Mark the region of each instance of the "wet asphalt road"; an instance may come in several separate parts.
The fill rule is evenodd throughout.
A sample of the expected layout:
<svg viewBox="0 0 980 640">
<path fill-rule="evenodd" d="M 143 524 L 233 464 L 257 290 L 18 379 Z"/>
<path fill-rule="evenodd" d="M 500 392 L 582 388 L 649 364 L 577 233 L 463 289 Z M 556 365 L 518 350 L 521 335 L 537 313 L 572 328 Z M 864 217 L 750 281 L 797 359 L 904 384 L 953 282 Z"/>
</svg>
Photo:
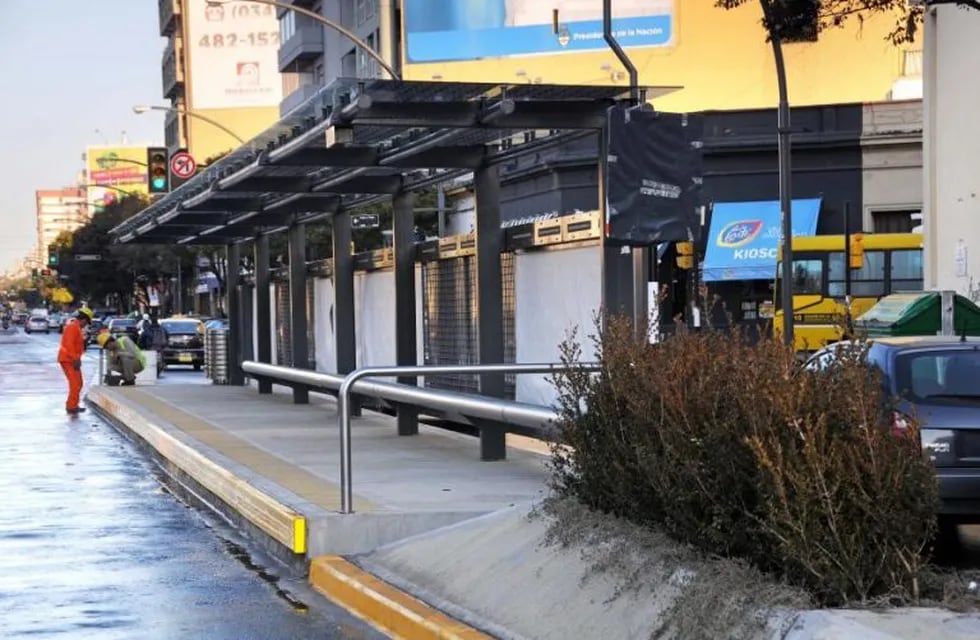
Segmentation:
<svg viewBox="0 0 980 640">
<path fill-rule="evenodd" d="M 0 637 L 7 639 L 171 639 L 180 638 L 235 639 L 378 638 L 383 637 L 308 589 L 304 581 L 276 577 L 276 564 L 249 549 L 249 543 L 227 525 L 178 501 L 159 481 L 156 469 L 133 444 L 90 412 L 74 419 L 64 413 L 65 380 L 54 361 L 59 337 L 0 331 L 0 628 Z M 160 383 L 206 382 L 203 373 L 176 370 L 165 373 Z M 94 377 L 97 364 L 93 347 L 83 368 L 87 385 Z"/>
</svg>

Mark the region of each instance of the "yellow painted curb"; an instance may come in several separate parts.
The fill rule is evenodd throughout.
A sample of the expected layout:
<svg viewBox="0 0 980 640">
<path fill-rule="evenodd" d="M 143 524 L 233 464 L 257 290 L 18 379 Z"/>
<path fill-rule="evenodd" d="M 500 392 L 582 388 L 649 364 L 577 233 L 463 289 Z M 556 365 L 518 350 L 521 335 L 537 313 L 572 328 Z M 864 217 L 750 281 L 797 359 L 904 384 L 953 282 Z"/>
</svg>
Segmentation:
<svg viewBox="0 0 980 640">
<path fill-rule="evenodd" d="M 307 550 L 307 530 L 305 517 L 215 462 L 167 432 L 153 421 L 151 417 L 133 407 L 127 402 L 120 402 L 99 387 L 89 392 L 87 400 L 140 437 L 170 462 L 274 539 L 290 549 L 293 554 L 304 555 Z"/>
<path fill-rule="evenodd" d="M 337 604 L 394 638 L 404 640 L 489 640 L 493 638 L 451 618 L 357 567 L 339 556 L 320 556 L 312 561 L 310 569 L 310 583 L 312 587 Z"/>
</svg>

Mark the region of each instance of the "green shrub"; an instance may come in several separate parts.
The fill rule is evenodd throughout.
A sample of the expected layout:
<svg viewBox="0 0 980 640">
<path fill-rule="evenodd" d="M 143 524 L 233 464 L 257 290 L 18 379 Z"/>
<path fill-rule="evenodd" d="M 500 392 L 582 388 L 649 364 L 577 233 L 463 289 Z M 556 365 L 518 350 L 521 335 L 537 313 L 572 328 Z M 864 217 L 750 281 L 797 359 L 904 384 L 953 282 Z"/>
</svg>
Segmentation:
<svg viewBox="0 0 980 640">
<path fill-rule="evenodd" d="M 913 423 L 905 437 L 895 437 L 881 419 L 888 402 L 876 373 L 856 359 L 822 372 L 803 371 L 791 350 L 772 338 L 751 344 L 739 336 L 712 332 L 680 334 L 655 346 L 637 338 L 626 320 L 614 317 L 594 343 L 603 370 L 597 376 L 575 368 L 583 349 L 573 338 L 562 347 L 566 369 L 555 377 L 560 418 L 553 456 L 554 486 L 559 494 L 573 496 L 590 506 L 640 523 L 661 525 L 675 537 L 714 554 L 743 558 L 810 590 L 822 603 L 837 604 L 889 594 L 916 595 L 923 554 L 935 527 L 936 486 L 933 470 L 918 450 L 918 429 Z"/>
</svg>

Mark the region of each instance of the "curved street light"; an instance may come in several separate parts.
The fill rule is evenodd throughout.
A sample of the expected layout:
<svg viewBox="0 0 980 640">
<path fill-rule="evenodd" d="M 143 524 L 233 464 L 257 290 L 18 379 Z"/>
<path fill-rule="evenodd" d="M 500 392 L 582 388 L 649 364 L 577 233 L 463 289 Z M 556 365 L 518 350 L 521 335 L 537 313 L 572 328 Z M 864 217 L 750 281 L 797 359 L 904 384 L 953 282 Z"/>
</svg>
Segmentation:
<svg viewBox="0 0 980 640">
<path fill-rule="evenodd" d="M 319 23 L 340 33 L 350 40 L 372 58 L 395 80 L 401 80 L 400 75 L 385 61 L 381 55 L 354 33 L 342 26 L 311 10 L 280 0 L 238 0 L 245 2 L 253 2 L 272 6 L 297 13 L 306 16 Z M 207 0 L 208 6 L 220 6 L 228 3 L 233 0 Z"/>
<path fill-rule="evenodd" d="M 135 114 L 142 114 L 151 111 L 176 112 L 176 113 L 185 114 L 190 117 L 196 118 L 208 123 L 226 133 L 237 141 L 242 145 L 247 144 L 245 140 L 221 123 L 211 118 L 180 106 L 148 105 L 134 105 L 132 108 Z"/>
</svg>

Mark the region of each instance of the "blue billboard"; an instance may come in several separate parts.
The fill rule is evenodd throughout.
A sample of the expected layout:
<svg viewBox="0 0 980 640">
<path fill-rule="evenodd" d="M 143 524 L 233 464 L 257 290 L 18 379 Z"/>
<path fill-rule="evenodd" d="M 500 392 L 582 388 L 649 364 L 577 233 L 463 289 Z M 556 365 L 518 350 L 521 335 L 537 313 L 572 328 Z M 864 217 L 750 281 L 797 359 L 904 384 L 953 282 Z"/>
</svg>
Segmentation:
<svg viewBox="0 0 980 640">
<path fill-rule="evenodd" d="M 407 62 L 414 63 L 467 60 L 607 49 L 602 33 L 602 2 L 598 0 L 453 0 L 404 0 L 403 7 Z M 613 5 L 613 32 L 622 47 L 653 47 L 670 45 L 673 37 L 674 0 L 614 0 Z M 558 9 L 558 30 L 555 34 L 553 9 Z"/>
</svg>

